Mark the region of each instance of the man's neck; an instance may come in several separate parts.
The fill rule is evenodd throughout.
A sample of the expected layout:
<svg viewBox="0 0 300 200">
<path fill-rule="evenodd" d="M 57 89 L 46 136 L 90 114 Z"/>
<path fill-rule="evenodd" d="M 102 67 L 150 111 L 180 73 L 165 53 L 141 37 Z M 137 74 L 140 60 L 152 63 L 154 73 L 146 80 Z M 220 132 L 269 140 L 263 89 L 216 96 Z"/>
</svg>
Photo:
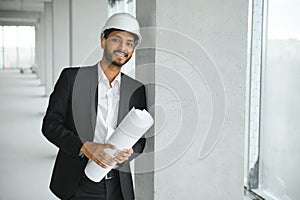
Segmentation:
<svg viewBox="0 0 300 200">
<path fill-rule="evenodd" d="M 120 72 L 121 71 L 121 67 L 111 64 L 106 64 L 102 59 L 100 62 L 100 66 L 102 69 L 109 82 L 110 86 L 111 84 L 115 78 Z"/>
</svg>

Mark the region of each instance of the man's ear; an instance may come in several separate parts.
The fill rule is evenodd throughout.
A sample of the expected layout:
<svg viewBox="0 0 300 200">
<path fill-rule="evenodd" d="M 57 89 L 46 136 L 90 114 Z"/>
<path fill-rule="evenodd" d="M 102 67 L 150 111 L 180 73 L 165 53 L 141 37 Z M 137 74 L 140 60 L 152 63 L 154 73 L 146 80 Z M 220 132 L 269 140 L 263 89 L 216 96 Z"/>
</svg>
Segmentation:
<svg viewBox="0 0 300 200">
<path fill-rule="evenodd" d="M 105 49 L 104 48 L 106 39 L 103 37 L 101 37 L 101 48 Z"/>
</svg>

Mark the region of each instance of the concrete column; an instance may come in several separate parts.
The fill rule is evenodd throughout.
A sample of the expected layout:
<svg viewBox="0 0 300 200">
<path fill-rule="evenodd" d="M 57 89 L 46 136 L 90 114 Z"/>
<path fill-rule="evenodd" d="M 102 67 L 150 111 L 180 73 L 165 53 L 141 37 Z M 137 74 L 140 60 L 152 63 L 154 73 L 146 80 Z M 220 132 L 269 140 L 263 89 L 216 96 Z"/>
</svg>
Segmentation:
<svg viewBox="0 0 300 200">
<path fill-rule="evenodd" d="M 138 157 L 135 161 L 135 171 L 139 172 L 135 174 L 135 191 L 136 199 L 147 200 L 153 200 L 155 192 L 154 177 L 154 164 L 155 160 L 153 152 L 154 152 L 155 141 L 154 136 L 154 129 L 150 129 L 146 135 L 147 140 L 146 146 L 144 151 L 147 156 L 142 156 Z M 153 48 L 142 48 L 145 46 L 141 45 L 136 51 L 136 78 L 145 84 L 146 88 L 146 92 L 148 109 L 155 118 L 155 111 L 154 107 L 155 103 L 155 85 L 152 83 L 155 83 L 155 72 L 156 50 Z M 146 42 L 151 44 L 151 46 L 155 46 L 155 34 L 147 35 L 147 30 L 143 31 L 147 27 L 156 27 L 156 1 L 141 0 L 136 0 L 136 16 L 140 23 L 141 28 L 143 35 L 142 45 Z M 145 164 L 147 168 L 145 171 Z M 144 173 L 138 173 L 143 171 Z"/>
<path fill-rule="evenodd" d="M 45 25 L 44 32 L 44 44 L 45 72 L 45 91 L 46 95 L 50 95 L 51 91 L 52 91 L 54 82 L 53 77 L 53 33 L 52 14 L 52 3 L 48 2 L 44 2 L 44 21 Z"/>
<path fill-rule="evenodd" d="M 101 56 L 99 49 L 100 41 L 100 36 L 101 30 L 107 18 L 108 3 L 107 1 L 91 0 L 86 1 L 78 0 L 71 0 L 71 14 L 72 18 L 71 27 L 71 65 L 81 65 L 84 61 L 84 64 L 94 64 L 100 60 Z M 96 50 L 99 56 L 94 57 L 85 62 L 86 58 L 90 56 L 93 52 L 94 54 Z"/>
<path fill-rule="evenodd" d="M 45 85 L 45 59 L 44 54 L 45 56 L 44 49 L 45 51 L 44 38 L 44 30 L 45 26 L 44 21 L 44 13 L 41 13 L 41 16 L 40 16 L 38 25 L 36 27 L 36 54 L 35 58 L 36 58 L 37 69 L 37 73 L 42 85 L 46 86 Z"/>
<path fill-rule="evenodd" d="M 53 0 L 53 59 L 54 81 L 55 83 L 62 69 L 67 66 L 70 66 L 71 62 L 70 49 L 70 40 L 71 36 L 70 29 L 70 0 Z"/>
<path fill-rule="evenodd" d="M 245 106 L 247 53 L 248 1 L 233 0 L 225 2 L 221 0 L 207 0 L 175 1 L 170 0 L 158 1 L 141 0 L 137 2 L 137 16 L 143 26 L 154 26 L 160 28 L 166 28 L 158 31 L 155 39 L 156 47 L 164 47 L 156 50 L 154 57 L 150 54 L 137 55 L 138 63 L 150 56 L 156 65 L 152 65 L 155 76 L 155 116 L 154 159 L 154 172 L 151 179 L 140 181 L 138 187 L 145 192 L 153 181 L 153 194 L 146 193 L 142 197 L 137 190 L 140 199 L 153 199 L 158 200 L 169 199 L 178 200 L 185 199 L 196 200 L 200 199 L 219 200 L 243 199 L 244 140 L 245 120 Z M 205 157 L 200 157 L 200 148 L 207 137 L 206 133 L 210 127 L 217 129 L 211 121 L 214 109 L 223 110 L 212 101 L 212 97 L 221 97 L 224 92 L 226 96 L 226 116 L 223 129 L 219 138 L 212 151 Z M 209 90 L 214 83 L 209 81 L 216 77 L 218 71 L 225 90 L 219 91 Z M 191 50 L 184 50 L 189 46 Z M 191 41 L 192 45 L 186 46 Z M 212 147 L 215 141 L 211 141 Z M 195 63 L 194 58 L 199 62 Z"/>
</svg>

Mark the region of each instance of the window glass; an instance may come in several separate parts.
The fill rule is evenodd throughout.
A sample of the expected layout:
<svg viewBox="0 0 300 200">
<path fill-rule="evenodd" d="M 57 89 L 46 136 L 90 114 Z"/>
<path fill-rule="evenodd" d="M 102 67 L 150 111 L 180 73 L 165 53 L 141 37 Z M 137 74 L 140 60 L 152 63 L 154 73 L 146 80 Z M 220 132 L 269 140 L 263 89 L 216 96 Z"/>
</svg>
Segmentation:
<svg viewBox="0 0 300 200">
<path fill-rule="evenodd" d="M 268 5 L 267 32 L 264 59 L 262 70 L 261 122 L 260 137 L 260 172 L 259 170 L 260 186 L 265 194 L 276 199 L 288 200 L 300 198 L 300 191 L 298 188 L 300 181 L 300 175 L 299 171 L 300 167 L 300 96 L 299 88 L 300 84 L 300 25 L 300 1 L 296 0 L 269 0 Z"/>
<path fill-rule="evenodd" d="M 0 60 L 2 68 L 29 68 L 34 64 L 35 60 L 35 28 L 32 26 L 1 26 L 0 43 Z"/>
<path fill-rule="evenodd" d="M 13 68 L 18 67 L 17 54 L 17 41 L 18 43 L 17 36 L 17 27 L 15 26 L 4 26 L 4 33 L 3 31 L 4 37 L 4 50 L 5 68 Z"/>
</svg>

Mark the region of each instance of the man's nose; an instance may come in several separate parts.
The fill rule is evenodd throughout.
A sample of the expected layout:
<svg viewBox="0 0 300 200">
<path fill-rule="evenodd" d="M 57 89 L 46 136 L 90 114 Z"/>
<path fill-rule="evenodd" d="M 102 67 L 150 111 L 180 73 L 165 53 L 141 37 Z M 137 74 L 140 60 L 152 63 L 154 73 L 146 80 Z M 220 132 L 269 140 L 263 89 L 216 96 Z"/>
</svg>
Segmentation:
<svg viewBox="0 0 300 200">
<path fill-rule="evenodd" d="M 127 52 L 128 49 L 127 48 L 126 41 L 123 41 L 119 43 L 119 50 L 121 50 L 123 52 Z"/>
</svg>

